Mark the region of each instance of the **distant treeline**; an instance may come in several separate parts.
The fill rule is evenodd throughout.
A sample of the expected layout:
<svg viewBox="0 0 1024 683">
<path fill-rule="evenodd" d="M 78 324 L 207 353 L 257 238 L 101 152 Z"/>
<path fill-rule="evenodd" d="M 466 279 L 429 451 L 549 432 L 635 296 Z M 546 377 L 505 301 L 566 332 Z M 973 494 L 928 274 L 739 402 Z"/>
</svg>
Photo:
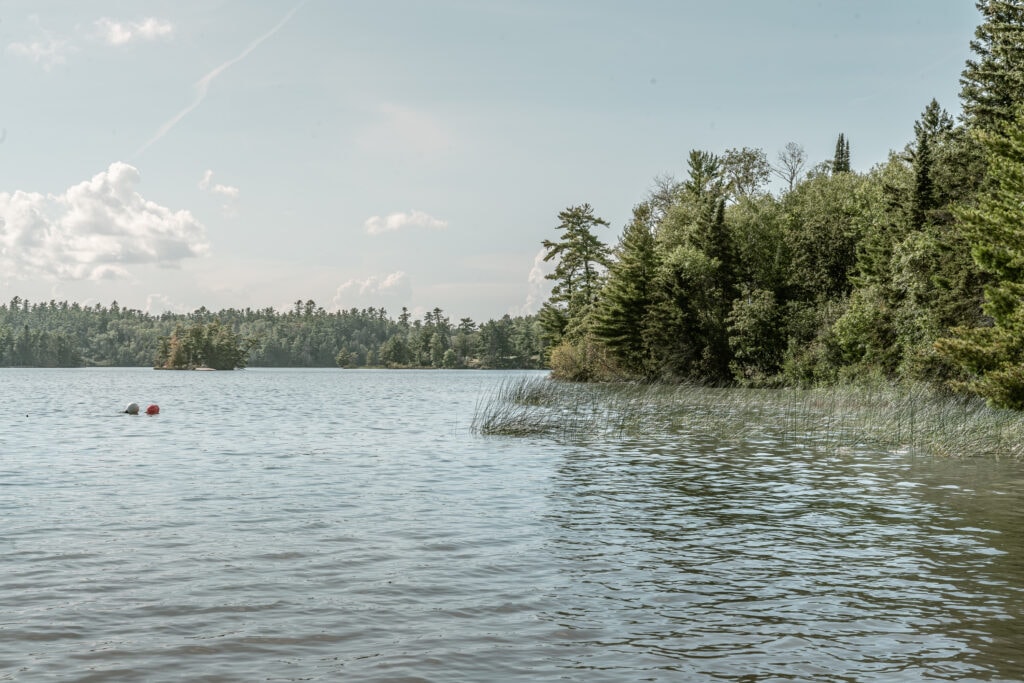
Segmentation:
<svg viewBox="0 0 1024 683">
<path fill-rule="evenodd" d="M 160 352 L 177 331 L 218 322 L 247 343 L 247 366 L 284 367 L 329 367 L 539 368 L 543 365 L 544 350 L 536 317 L 504 317 L 479 324 L 466 317 L 453 324 L 439 307 L 414 320 L 405 307 L 395 320 L 381 307 L 328 312 L 312 300 L 296 301 L 291 311 L 278 311 L 273 308 L 211 311 L 203 307 L 187 314 L 164 313 L 157 315 L 119 306 L 116 301 L 108 305 L 85 306 L 65 301 L 31 302 L 16 296 L 7 304 L 0 304 L 0 367 L 153 366 Z"/>
</svg>

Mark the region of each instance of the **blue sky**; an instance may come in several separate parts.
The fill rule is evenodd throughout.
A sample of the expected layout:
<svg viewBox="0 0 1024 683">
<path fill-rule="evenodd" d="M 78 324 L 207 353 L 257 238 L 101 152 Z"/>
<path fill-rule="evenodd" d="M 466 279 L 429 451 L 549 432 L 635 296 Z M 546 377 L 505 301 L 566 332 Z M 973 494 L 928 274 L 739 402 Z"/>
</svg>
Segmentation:
<svg viewBox="0 0 1024 683">
<path fill-rule="evenodd" d="M 764 1 L 585 0 L 279 0 L 4 0 L 0 15 L 0 296 L 119 304 L 152 312 L 275 306 L 312 298 L 328 310 L 383 306 L 395 317 L 403 305 L 418 314 L 439 306 L 451 317 L 490 318 L 535 311 L 547 294 L 538 261 L 541 240 L 554 237 L 558 211 L 588 201 L 612 226 L 602 237 L 614 244 L 631 211 L 662 174 L 684 175 L 688 150 L 763 147 L 771 160 L 791 140 L 804 146 L 812 163 L 830 158 L 840 131 L 850 140 L 853 167 L 864 172 L 910 141 L 913 123 L 932 97 L 953 114 L 959 113 L 958 81 L 979 16 L 972 2 L 957 0 Z"/>
</svg>

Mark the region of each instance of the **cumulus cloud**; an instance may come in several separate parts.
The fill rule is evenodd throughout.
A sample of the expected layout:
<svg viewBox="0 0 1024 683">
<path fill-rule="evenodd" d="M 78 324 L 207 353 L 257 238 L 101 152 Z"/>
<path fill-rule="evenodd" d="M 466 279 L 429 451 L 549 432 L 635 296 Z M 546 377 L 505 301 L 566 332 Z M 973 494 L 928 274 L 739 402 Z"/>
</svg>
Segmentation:
<svg viewBox="0 0 1024 683">
<path fill-rule="evenodd" d="M 141 179 L 137 168 L 122 162 L 115 162 L 106 170 L 58 195 L 19 191 L 0 194 L 0 267 L 16 277 L 47 277 L 65 280 L 126 278 L 131 266 L 143 264 L 177 267 L 185 259 L 206 255 L 209 249 L 204 226 L 186 210 L 175 211 L 144 198 L 134 189 Z"/>
<path fill-rule="evenodd" d="M 385 217 L 373 216 L 366 220 L 364 224 L 367 233 L 373 235 L 401 230 L 407 228 L 422 228 L 438 230 L 447 228 L 447 222 L 433 217 L 422 211 L 414 210 L 407 213 L 392 213 Z"/>
<path fill-rule="evenodd" d="M 385 275 L 376 275 L 361 279 L 353 278 L 340 285 L 332 302 L 335 308 L 344 309 L 353 307 L 380 306 L 388 304 L 407 302 L 411 295 L 411 282 L 404 271 L 396 271 Z"/>
<path fill-rule="evenodd" d="M 213 183 L 213 171 L 208 169 L 204 174 L 198 185 L 199 189 L 219 195 L 231 200 L 236 200 L 240 193 L 239 188 L 227 185 Z"/>
<path fill-rule="evenodd" d="M 545 276 L 553 271 L 553 265 L 549 262 L 545 262 L 544 258 L 547 253 L 547 249 L 542 247 L 535 256 L 532 267 L 527 277 L 527 295 L 524 304 L 513 312 L 518 315 L 528 315 L 536 313 L 549 295 L 552 284 Z"/>
<path fill-rule="evenodd" d="M 169 38 L 173 35 L 174 27 L 169 21 L 152 17 L 146 18 L 139 22 L 130 22 L 120 21 L 104 17 L 93 23 L 101 40 L 111 46 L 121 46 L 132 42 L 145 41 L 150 41 Z"/>
<path fill-rule="evenodd" d="M 144 310 L 148 314 L 159 315 L 166 312 L 183 313 L 188 312 L 187 307 L 183 304 L 174 301 L 166 295 L 155 293 L 147 295 Z"/>
</svg>

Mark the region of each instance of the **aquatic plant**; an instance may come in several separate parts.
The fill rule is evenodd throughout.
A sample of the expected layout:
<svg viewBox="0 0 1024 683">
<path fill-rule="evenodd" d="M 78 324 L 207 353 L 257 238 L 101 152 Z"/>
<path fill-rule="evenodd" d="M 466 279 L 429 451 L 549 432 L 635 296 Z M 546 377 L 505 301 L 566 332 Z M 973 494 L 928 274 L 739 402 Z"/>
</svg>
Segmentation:
<svg viewBox="0 0 1024 683">
<path fill-rule="evenodd" d="M 568 383 L 546 378 L 520 378 L 506 381 L 478 402 L 471 429 L 482 435 L 541 436 L 569 439 L 655 434 L 702 434 L 739 441 L 769 437 L 781 443 L 803 443 L 832 453 L 861 447 L 946 456 L 1024 457 L 1024 416 L 1020 412 L 989 408 L 982 399 L 940 393 L 923 384 L 883 385 L 868 387 L 847 386 L 816 389 L 727 389 L 683 385 L 611 384 Z"/>
</svg>

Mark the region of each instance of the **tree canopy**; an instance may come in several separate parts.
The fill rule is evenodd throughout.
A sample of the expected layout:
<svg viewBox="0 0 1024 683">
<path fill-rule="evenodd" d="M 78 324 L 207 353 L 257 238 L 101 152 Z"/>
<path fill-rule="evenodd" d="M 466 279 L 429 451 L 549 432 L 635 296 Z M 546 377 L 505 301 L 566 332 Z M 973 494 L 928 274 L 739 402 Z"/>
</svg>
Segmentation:
<svg viewBox="0 0 1024 683">
<path fill-rule="evenodd" d="M 916 122 L 908 122 L 909 143 L 864 173 L 852 169 L 848 136 L 839 133 L 832 157 L 810 164 L 802 145 L 790 141 L 772 167 L 761 149 L 742 147 L 723 151 L 691 150 L 686 158 L 687 178 L 659 176 L 651 193 L 638 203 L 607 263 L 607 279 L 587 305 L 568 311 L 565 296 L 570 283 L 564 272 L 548 306 L 586 334 L 566 335 L 551 362 L 554 375 L 572 379 L 633 379 L 772 386 L 874 381 L 928 381 L 941 388 L 978 393 L 995 405 L 1024 409 L 1024 145 L 1024 0 L 980 0 L 981 21 L 961 76 L 963 115 L 958 122 L 932 98 Z"/>
</svg>

